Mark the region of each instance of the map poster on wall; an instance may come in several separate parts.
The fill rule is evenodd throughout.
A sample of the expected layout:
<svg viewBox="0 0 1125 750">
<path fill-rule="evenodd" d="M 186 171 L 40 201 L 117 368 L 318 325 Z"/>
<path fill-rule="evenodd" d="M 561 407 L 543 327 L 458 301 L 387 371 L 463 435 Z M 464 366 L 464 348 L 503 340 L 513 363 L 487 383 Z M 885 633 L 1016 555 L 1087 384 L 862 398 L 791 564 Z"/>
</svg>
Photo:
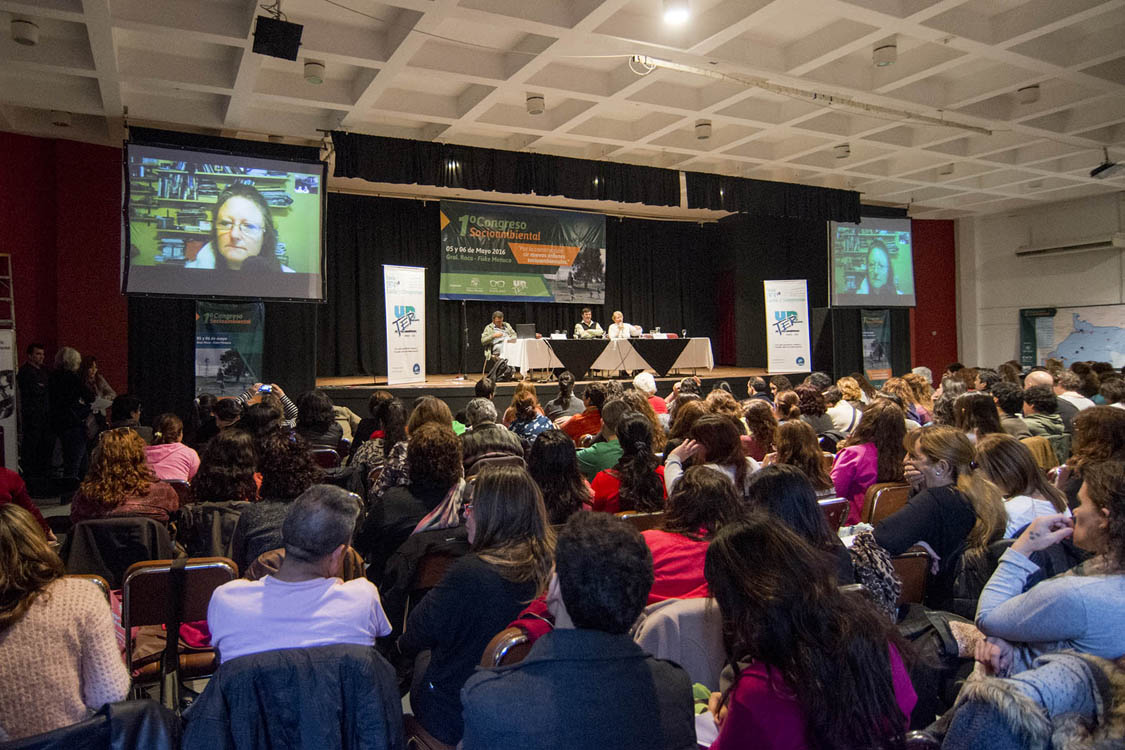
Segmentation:
<svg viewBox="0 0 1125 750">
<path fill-rule="evenodd" d="M 1125 305 L 1101 305 L 1084 307 L 1062 307 L 1054 309 L 1054 315 L 1044 314 L 1044 309 L 1020 311 L 1021 329 L 1021 363 L 1025 365 L 1041 365 L 1048 358 L 1059 358 L 1067 366 L 1078 361 L 1109 362 L 1119 368 L 1125 365 Z M 1028 362 L 1027 354 L 1032 350 L 1033 341 L 1035 350 L 1034 361 Z M 1033 321 L 1034 325 L 1028 325 L 1026 321 Z"/>
<path fill-rule="evenodd" d="M 590 304 L 604 304 L 605 293 L 606 247 L 605 215 L 519 206 L 442 200 L 440 204 L 441 254 L 439 289 L 440 299 L 459 300 L 533 301 Z"/>
</svg>

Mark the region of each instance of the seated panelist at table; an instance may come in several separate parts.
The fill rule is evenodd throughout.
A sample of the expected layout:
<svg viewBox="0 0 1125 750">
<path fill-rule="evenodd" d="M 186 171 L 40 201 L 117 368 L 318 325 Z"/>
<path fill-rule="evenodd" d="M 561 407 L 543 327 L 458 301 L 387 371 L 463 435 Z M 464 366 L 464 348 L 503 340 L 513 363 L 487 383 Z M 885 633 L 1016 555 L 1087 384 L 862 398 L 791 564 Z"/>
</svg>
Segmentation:
<svg viewBox="0 0 1125 750">
<path fill-rule="evenodd" d="M 609 326 L 607 334 L 609 339 L 627 339 L 633 337 L 639 337 L 642 333 L 641 327 L 630 324 L 624 322 L 622 311 L 615 311 L 612 315 L 613 323 Z"/>
<path fill-rule="evenodd" d="M 491 323 L 484 327 L 481 337 L 481 345 L 492 358 L 499 357 L 503 343 L 507 340 L 516 338 L 516 333 L 512 326 L 504 321 L 504 313 L 498 310 L 493 312 Z"/>
<path fill-rule="evenodd" d="M 588 339 L 603 338 L 606 334 L 599 324 L 592 319 L 592 312 L 590 308 L 586 307 L 582 309 L 582 320 L 574 326 L 574 337 L 577 339 Z"/>
</svg>

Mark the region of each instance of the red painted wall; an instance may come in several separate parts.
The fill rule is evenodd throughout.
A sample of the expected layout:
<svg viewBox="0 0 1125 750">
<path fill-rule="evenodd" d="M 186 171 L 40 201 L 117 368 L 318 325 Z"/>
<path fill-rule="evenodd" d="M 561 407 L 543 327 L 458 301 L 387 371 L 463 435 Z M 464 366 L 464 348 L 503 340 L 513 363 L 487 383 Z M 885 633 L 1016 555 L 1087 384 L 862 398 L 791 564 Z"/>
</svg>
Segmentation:
<svg viewBox="0 0 1125 750">
<path fill-rule="evenodd" d="M 124 392 L 127 384 L 128 336 L 127 305 L 119 290 L 120 240 L 121 150 L 71 141 L 37 138 L 0 132 L 0 215 L 4 224 L 0 237 L 0 252 L 12 254 L 18 351 L 33 341 L 44 343 L 51 358 L 59 346 L 68 345 L 98 358 L 101 371 L 117 392 Z"/>
<path fill-rule="evenodd" d="M 954 222 L 950 220 L 912 220 L 912 230 L 917 306 L 910 312 L 911 330 L 911 358 L 914 366 L 927 366 L 938 379 L 945 366 L 958 360 L 956 289 L 956 255 Z"/>
</svg>

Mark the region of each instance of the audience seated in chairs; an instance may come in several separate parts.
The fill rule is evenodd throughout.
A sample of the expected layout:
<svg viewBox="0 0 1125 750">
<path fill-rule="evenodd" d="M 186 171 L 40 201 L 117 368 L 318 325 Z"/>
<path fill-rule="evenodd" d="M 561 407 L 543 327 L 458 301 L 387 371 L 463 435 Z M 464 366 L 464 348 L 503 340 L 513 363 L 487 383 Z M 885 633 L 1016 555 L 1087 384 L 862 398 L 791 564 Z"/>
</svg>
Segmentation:
<svg viewBox="0 0 1125 750">
<path fill-rule="evenodd" d="M 155 420 L 153 430 L 153 442 L 145 448 L 147 462 L 157 477 L 162 480 L 177 480 L 187 482 L 191 482 L 199 468 L 201 459 L 195 450 L 183 444 L 183 424 L 179 417 L 171 413 L 163 413 Z"/>
<path fill-rule="evenodd" d="M 695 397 L 681 403 L 676 410 L 670 426 L 664 448 L 665 456 L 689 438 L 691 428 L 698 419 L 708 414 L 706 403 L 701 399 Z"/>
<path fill-rule="evenodd" d="M 600 425 L 596 434 L 585 448 L 580 449 L 577 456 L 579 469 L 591 483 L 599 471 L 613 467 L 622 456 L 623 450 L 616 433 L 618 426 L 628 409 L 624 401 L 619 398 L 606 399 L 599 411 Z M 651 444 L 651 430 L 649 430 L 647 439 Z"/>
<path fill-rule="evenodd" d="M 644 396 L 644 392 L 636 389 L 631 389 L 624 392 L 621 397 L 627 406 L 627 410 L 644 416 L 650 422 L 652 435 L 651 444 L 651 450 L 656 453 L 662 453 L 665 449 L 667 438 L 667 428 L 666 419 L 662 419 L 660 415 L 654 410 L 649 400 Z M 741 409 L 738 416 L 741 417 Z"/>
<path fill-rule="evenodd" d="M 332 402 L 326 394 L 318 388 L 298 395 L 297 404 L 298 411 L 295 432 L 308 442 L 311 448 L 325 448 L 338 451 L 343 437 L 343 428 L 336 422 Z"/>
<path fill-rule="evenodd" d="M 929 426 L 909 433 L 904 441 L 907 451 L 906 478 L 917 491 L 904 508 L 879 522 L 874 531 L 876 541 L 893 556 L 901 554 L 916 544 L 924 544 L 935 559 L 937 571 L 926 586 L 926 605 L 936 609 L 951 610 L 956 576 L 963 555 L 967 564 L 987 556 L 988 545 L 1003 536 L 1007 518 L 1000 490 L 975 466 L 973 445 L 962 431 L 949 426 Z"/>
<path fill-rule="evenodd" d="M 1065 469 L 1060 469 L 1056 484 L 1066 493 L 1068 505 L 1073 509 L 1079 505 L 1077 494 L 1082 480 L 1083 471 L 1087 465 L 1113 458 L 1125 459 L 1125 411 L 1111 406 L 1099 406 L 1084 410 L 1075 417 L 1073 437 L 1070 456 L 1065 460 Z"/>
<path fill-rule="evenodd" d="M 569 435 L 576 446 L 581 445 L 581 441 L 584 436 L 598 433 L 602 425 L 601 409 L 607 400 L 606 387 L 599 383 L 591 383 L 585 387 L 582 399 L 584 407 L 583 411 L 571 417 L 562 425 L 562 429 Z"/>
<path fill-rule="evenodd" d="M 107 703 L 122 700 L 128 692 L 130 680 L 118 650 L 110 608 L 102 591 L 93 582 L 64 577 L 63 563 L 50 546 L 39 524 L 30 513 L 13 503 L 0 505 L 0 740 L 15 740 L 77 723 Z"/>
<path fill-rule="evenodd" d="M 709 415 L 699 419 L 692 427 L 689 440 L 677 447 L 667 455 L 665 462 L 665 484 L 670 495 L 683 472 L 685 464 L 689 459 L 693 459 L 693 464 L 699 464 L 724 474 L 734 485 L 739 495 L 744 495 L 751 475 L 760 468 L 758 462 L 744 454 L 737 425 L 731 417 L 716 415 Z"/>
<path fill-rule="evenodd" d="M 193 444 L 198 450 L 202 450 L 211 439 L 222 431 L 237 425 L 241 417 L 243 406 L 242 402 L 234 398 L 221 398 L 216 400 L 211 408 L 211 416 L 204 418 L 201 414 L 201 421 L 193 436 Z M 207 394 L 202 394 L 199 399 L 201 405 Z"/>
<path fill-rule="evenodd" d="M 562 431 L 557 430 L 544 433 L 535 440 L 527 457 L 528 470 L 542 492 L 550 525 L 562 525 L 575 512 L 589 509 L 592 499 L 592 489 L 579 470 L 573 441 Z"/>
<path fill-rule="evenodd" d="M 895 627 L 863 598 L 846 596 L 839 589 L 831 560 L 818 552 L 785 525 L 764 514 L 756 514 L 747 521 L 726 526 L 716 535 L 707 553 L 706 578 L 724 619 L 724 635 L 730 662 L 723 691 L 711 694 L 710 709 L 720 730 L 713 750 L 750 747 L 761 748 L 826 747 L 867 748 L 900 746 L 917 699 L 901 657 L 904 647 Z"/>
<path fill-rule="evenodd" d="M 225 429 L 208 442 L 202 453 L 199 470 L 192 483 L 193 498 L 196 503 L 238 502 L 256 501 L 258 494 L 258 484 L 255 478 L 256 455 L 253 441 L 249 433 L 241 429 Z"/>
<path fill-rule="evenodd" d="M 967 434 L 971 442 L 975 443 L 986 435 L 1005 433 L 1000 421 L 999 411 L 993 398 L 990 394 L 979 392 L 969 392 L 958 397 L 954 402 L 954 410 L 955 426 Z"/>
<path fill-rule="evenodd" d="M 313 461 L 307 444 L 304 439 L 279 427 L 261 440 L 258 470 L 261 474 L 260 501 L 248 506 L 241 514 L 232 539 L 232 556 L 240 570 L 244 570 L 262 553 L 282 546 L 281 531 L 291 503 L 306 490 L 320 480 L 322 473 Z"/>
<path fill-rule="evenodd" d="M 471 474 L 474 462 L 486 457 L 511 456 L 524 457 L 524 448 L 520 437 L 496 422 L 497 416 L 494 402 L 483 398 L 473 398 L 466 407 L 466 417 L 469 423 L 469 428 L 461 437 L 463 461 L 466 472 Z"/>
<path fill-rule="evenodd" d="M 472 553 L 457 560 L 439 584 L 410 612 L 403 635 L 396 643 L 397 652 L 412 658 L 428 650 L 429 658 L 417 659 L 410 700 L 416 721 L 437 741 L 454 746 L 462 737 L 461 688 L 472 673 L 491 638 L 513 620 L 524 605 L 544 589 L 551 569 L 554 537 L 547 520 L 540 491 L 526 470 L 515 467 L 488 468 L 477 478 L 472 505 L 465 506 L 465 517 Z"/>
<path fill-rule="evenodd" d="M 633 412 L 624 415 L 620 420 L 612 440 L 594 445 L 578 454 L 579 467 L 582 468 L 583 454 L 602 446 L 611 446 L 592 458 L 596 461 L 603 455 L 613 454 L 612 445 L 616 445 L 621 452 L 614 466 L 597 472 L 591 484 L 593 492 L 593 510 L 614 513 L 625 510 L 652 512 L 663 510 L 667 495 L 664 483 L 664 468 L 652 451 L 652 427 L 650 421 L 641 414 Z M 623 401 L 612 401 L 603 408 L 603 431 L 607 430 L 617 409 L 615 405 Z"/>
<path fill-rule="evenodd" d="M 831 474 L 837 496 L 848 498 L 850 505 L 845 525 L 852 525 L 860 522 L 866 490 L 875 483 L 901 482 L 903 478 L 904 440 L 906 433 L 903 410 L 888 400 L 878 400 L 866 407 L 859 423 L 837 454 Z"/>
<path fill-rule="evenodd" d="M 760 462 L 769 453 L 776 449 L 775 441 L 779 425 L 775 416 L 770 402 L 763 399 L 752 399 L 745 409 L 744 418 L 748 428 L 748 435 L 740 437 L 743 447 L 743 452 L 748 456 Z"/>
<path fill-rule="evenodd" d="M 993 385 L 989 391 L 996 403 L 1002 429 L 1008 434 L 1018 439 L 1030 437 L 1031 433 L 1022 416 L 1023 410 L 1023 390 L 1019 385 L 1008 382 L 1000 382 Z"/>
<path fill-rule="evenodd" d="M 387 455 L 396 444 L 406 440 L 406 430 L 407 414 L 405 406 L 400 399 L 384 391 L 378 391 L 371 398 L 371 417 L 363 419 L 356 431 L 349 464 L 366 473 L 376 470 L 382 470 Z"/>
<path fill-rule="evenodd" d="M 803 472 L 808 480 L 812 484 L 817 497 L 823 499 L 837 496 L 826 462 L 831 456 L 822 451 L 815 432 L 806 422 L 793 420 L 779 426 L 777 433 L 777 452 L 766 457 L 766 464 L 780 464 L 794 466 Z"/>
<path fill-rule="evenodd" d="M 659 527 L 641 532 L 653 558 L 654 581 L 648 596 L 648 604 L 672 598 L 687 598 L 706 597 L 708 593 L 704 573 L 706 551 L 711 539 L 724 526 L 742 518 L 745 508 L 731 483 L 720 473 L 703 466 L 688 468 L 669 497 Z"/>
<path fill-rule="evenodd" d="M 290 400 L 281 387 L 276 384 L 268 384 L 268 390 L 263 390 L 265 384 L 255 383 L 236 398 L 245 405 L 252 405 L 256 403 L 261 403 L 272 407 L 277 411 L 284 427 L 291 428 L 295 427 L 298 411 L 296 404 Z M 253 434 L 254 430 L 244 426 L 244 429 L 249 429 Z"/>
<path fill-rule="evenodd" d="M 1069 516 L 1065 494 L 1049 482 L 1045 474 L 1036 463 L 1029 449 L 1010 434 L 990 434 L 980 439 L 976 446 L 976 461 L 987 478 L 1000 489 L 1003 496 L 1007 520 L 1004 537 L 1012 538 L 1036 517 L 1066 512 Z"/>
<path fill-rule="evenodd" d="M 395 443 L 384 454 L 383 468 L 369 493 L 368 506 L 380 501 L 388 488 L 409 483 L 409 473 L 407 449 L 407 437 L 423 425 L 432 422 L 444 425 L 453 429 L 454 422 L 452 413 L 444 401 L 431 396 L 424 396 L 416 399 L 406 424 L 402 439 Z"/>
<path fill-rule="evenodd" d="M 585 407 L 582 400 L 573 395 L 573 388 L 575 380 L 573 374 L 565 370 L 558 375 L 558 382 L 559 394 L 553 399 L 543 405 L 545 416 L 554 421 L 582 413 Z"/>
<path fill-rule="evenodd" d="M 414 531 L 423 518 L 445 503 L 455 503 L 460 507 L 460 499 L 465 487 L 460 441 L 450 428 L 437 423 L 426 423 L 412 433 L 408 442 L 409 470 L 409 484 L 388 489 L 381 502 L 374 504 L 370 509 L 356 543 L 370 565 L 369 576 L 374 581 L 381 581 L 387 560 Z"/>
<path fill-rule="evenodd" d="M 133 429 L 142 439 L 147 444 L 153 444 L 153 431 L 150 427 L 141 425 L 139 421 L 141 413 L 141 400 L 135 396 L 125 393 L 114 398 L 110 409 L 110 416 L 109 429 L 126 428 Z"/>
<path fill-rule="evenodd" d="M 213 593 L 207 616 L 212 641 L 223 663 L 242 656 L 276 649 L 299 648 L 344 643 L 373 646 L 376 638 L 389 634 L 391 628 L 381 606 L 375 586 L 363 577 L 344 582 L 337 577 L 350 543 L 360 508 L 358 497 L 330 485 L 313 485 L 287 506 L 280 536 L 286 553 L 278 571 L 257 581 L 241 579 L 222 585 Z"/>
<path fill-rule="evenodd" d="M 70 519 L 74 523 L 89 519 L 116 516 L 145 516 L 166 524 L 179 506 L 178 496 L 170 486 L 158 481 L 145 459 L 145 443 L 133 429 L 123 426 L 101 434 L 92 453 L 89 471 L 72 500 Z"/>
<path fill-rule="evenodd" d="M 647 656 L 627 634 L 643 607 L 653 578 L 650 557 L 637 532 L 609 514 L 577 514 L 559 533 L 555 570 L 550 580 L 547 601 L 556 623 L 555 630 L 539 639 L 522 662 L 506 667 L 479 671 L 464 684 L 464 750 L 619 748 L 685 749 L 695 745 L 690 679 L 679 666 Z"/>
<path fill-rule="evenodd" d="M 281 410 L 276 404 L 276 397 L 271 397 L 245 407 L 239 422 L 239 428 L 248 432 L 252 437 L 257 454 L 261 456 L 263 452 L 262 444 L 265 439 L 280 430 L 284 431 L 289 429 L 283 423 Z"/>
<path fill-rule="evenodd" d="M 750 506 L 768 512 L 771 516 L 784 523 L 815 549 L 827 554 L 834 561 L 838 585 L 847 585 L 855 582 L 855 573 L 850 553 L 841 541 L 835 530 L 830 527 L 817 501 L 817 497 L 807 476 L 797 467 L 786 464 L 765 466 L 751 477 L 748 496 Z M 797 423 L 787 423 L 784 427 Z"/>
<path fill-rule="evenodd" d="M 528 381 L 521 381 L 530 384 L 532 389 L 517 390 L 512 399 L 511 409 L 513 418 L 509 424 L 509 429 L 529 445 L 533 443 L 539 435 L 546 431 L 555 429 L 553 424 L 543 413 L 535 394 L 533 385 Z"/>
</svg>

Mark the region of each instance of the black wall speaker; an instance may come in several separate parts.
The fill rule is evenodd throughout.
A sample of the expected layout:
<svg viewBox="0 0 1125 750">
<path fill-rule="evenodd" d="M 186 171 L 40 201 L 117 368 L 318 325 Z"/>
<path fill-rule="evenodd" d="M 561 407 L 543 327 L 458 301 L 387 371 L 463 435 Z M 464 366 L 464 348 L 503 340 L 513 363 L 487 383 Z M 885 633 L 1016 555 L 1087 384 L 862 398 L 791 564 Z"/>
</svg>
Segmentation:
<svg viewBox="0 0 1125 750">
<path fill-rule="evenodd" d="M 253 52 L 268 56 L 291 60 L 297 60 L 303 29 L 303 25 L 288 22 L 266 16 L 257 16 L 254 34 Z"/>
</svg>

